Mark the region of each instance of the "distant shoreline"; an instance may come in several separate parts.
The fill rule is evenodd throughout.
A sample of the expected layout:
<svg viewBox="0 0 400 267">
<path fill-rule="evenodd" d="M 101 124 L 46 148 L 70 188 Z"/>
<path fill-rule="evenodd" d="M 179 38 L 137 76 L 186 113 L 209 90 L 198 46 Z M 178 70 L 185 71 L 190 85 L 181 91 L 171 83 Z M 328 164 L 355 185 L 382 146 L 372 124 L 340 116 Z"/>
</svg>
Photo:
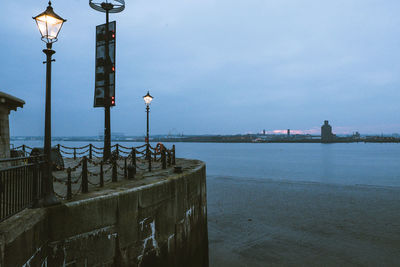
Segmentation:
<svg viewBox="0 0 400 267">
<path fill-rule="evenodd" d="M 254 144 L 267 143 L 321 143 L 325 144 L 344 143 L 400 143 L 400 139 L 396 140 L 338 140 L 330 142 L 323 142 L 319 139 L 303 140 L 264 140 L 260 141 L 248 140 L 216 140 L 208 139 L 208 140 L 192 138 L 184 139 L 172 139 L 156 138 L 154 139 L 150 139 L 150 142 L 178 143 L 250 143 Z M 60 139 L 56 138 L 51 141 L 56 142 L 104 142 L 103 140 L 89 139 Z M 122 139 L 112 139 L 111 142 L 145 142 L 145 139 L 130 139 L 126 140 Z M 31 139 L 15 139 L 13 138 L 9 141 L 13 142 L 16 141 L 21 142 L 28 141 L 40 141 L 44 140 L 39 138 Z"/>
</svg>

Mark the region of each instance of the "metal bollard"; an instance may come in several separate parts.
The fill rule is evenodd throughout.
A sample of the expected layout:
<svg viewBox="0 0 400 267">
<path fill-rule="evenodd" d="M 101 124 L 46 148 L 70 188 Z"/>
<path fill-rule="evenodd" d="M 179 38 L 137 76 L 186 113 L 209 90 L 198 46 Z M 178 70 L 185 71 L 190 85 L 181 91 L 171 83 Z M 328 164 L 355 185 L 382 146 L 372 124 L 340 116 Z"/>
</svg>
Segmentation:
<svg viewBox="0 0 400 267">
<path fill-rule="evenodd" d="M 103 165 L 103 161 L 101 161 L 100 164 L 100 187 L 103 187 L 104 185 L 104 180 Z"/>
<path fill-rule="evenodd" d="M 136 166 L 136 149 L 134 148 L 132 148 L 131 155 L 131 164 L 135 166 Z"/>
<path fill-rule="evenodd" d="M 146 155 L 147 153 L 148 163 L 148 170 L 150 173 L 152 169 L 151 162 L 152 159 L 150 153 L 149 144 L 147 147 L 147 151 Z"/>
<path fill-rule="evenodd" d="M 82 193 L 88 193 L 88 179 L 87 164 L 87 160 L 86 156 L 83 157 L 82 172 Z"/>
<path fill-rule="evenodd" d="M 173 152 L 172 157 L 172 165 L 175 165 L 176 164 L 175 149 L 175 145 L 173 145 L 172 152 Z"/>
<path fill-rule="evenodd" d="M 117 169 L 116 162 L 115 160 L 111 163 L 113 164 L 112 167 L 112 182 L 117 182 L 118 178 L 117 177 Z"/>
<path fill-rule="evenodd" d="M 134 148 L 132 148 L 131 163 L 131 167 L 129 171 L 128 169 L 128 173 L 129 179 L 134 179 L 136 172 L 136 149 Z M 130 170 L 131 174 L 129 172 Z"/>
<path fill-rule="evenodd" d="M 161 149 L 161 157 L 162 165 L 162 169 L 166 169 L 166 151 L 164 147 Z"/>
<path fill-rule="evenodd" d="M 89 144 L 89 159 L 92 160 L 92 144 Z"/>
<path fill-rule="evenodd" d="M 68 176 L 67 177 L 67 200 L 73 199 L 72 198 L 72 190 L 71 173 L 71 168 L 68 168 L 67 171 Z"/>
</svg>

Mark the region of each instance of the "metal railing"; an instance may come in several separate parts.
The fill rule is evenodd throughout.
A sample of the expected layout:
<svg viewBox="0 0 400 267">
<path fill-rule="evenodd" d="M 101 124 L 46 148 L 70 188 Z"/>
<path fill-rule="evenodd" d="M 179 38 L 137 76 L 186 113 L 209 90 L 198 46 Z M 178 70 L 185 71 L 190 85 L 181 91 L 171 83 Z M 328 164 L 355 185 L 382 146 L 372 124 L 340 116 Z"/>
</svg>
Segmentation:
<svg viewBox="0 0 400 267">
<path fill-rule="evenodd" d="M 79 147 L 70 147 L 58 144 L 54 147 L 56 147 L 63 157 L 64 158 L 72 158 L 75 160 L 78 158 L 86 156 L 90 159 L 94 158 L 98 159 L 102 158 L 103 154 L 103 147 L 96 147 L 95 145 L 91 144 Z M 159 145 L 158 143 L 156 147 L 145 144 L 140 146 L 134 147 L 128 147 L 118 144 L 116 144 L 110 147 L 113 149 L 112 154 L 120 156 L 126 156 L 132 153 L 134 149 L 138 155 L 150 154 L 155 155 L 161 155 L 163 149 L 166 149 L 166 154 L 172 156 L 172 154 L 175 155 L 175 145 L 173 145 L 171 149 L 167 149 L 164 145 Z M 13 148 L 13 150 L 20 151 L 22 155 L 26 156 L 30 155 L 33 148 L 26 145 L 23 145 Z"/>
<path fill-rule="evenodd" d="M 134 179 L 137 171 L 150 172 L 154 169 L 156 163 L 162 169 L 166 169 L 168 166 L 175 165 L 175 144 L 170 150 L 160 143 L 154 147 L 149 144 L 145 144 L 137 147 L 128 147 L 118 144 L 112 145 L 112 154 L 110 159 L 104 161 L 102 157 L 103 155 L 103 147 L 97 147 L 92 144 L 79 147 L 70 147 L 59 144 L 55 146 L 58 150 L 64 159 L 80 160 L 74 163 L 75 166 L 69 166 L 67 169 L 62 166 L 56 166 L 53 161 L 54 168 L 59 172 L 53 173 L 53 182 L 66 186 L 66 194 L 63 195 L 55 192 L 58 198 L 69 200 L 76 194 L 89 192 L 89 185 L 101 187 L 108 183 L 118 181 L 118 176 L 127 179 Z M 26 145 L 22 145 L 13 149 L 20 151 L 20 154 L 27 155 L 31 153 L 33 148 Z M 105 180 L 105 176 L 111 171 L 111 177 Z M 97 171 L 93 171 L 93 166 L 98 166 Z M 60 179 L 60 172 L 64 172 L 63 177 Z M 76 185 L 80 186 L 73 191 L 73 186 L 77 187 Z"/>
<path fill-rule="evenodd" d="M 56 192 L 57 197 L 68 200 L 72 199 L 76 195 L 80 193 L 89 193 L 89 185 L 96 187 L 102 187 L 106 184 L 118 181 L 118 177 L 123 177 L 123 179 L 134 179 L 137 171 L 150 172 L 154 169 L 154 164 L 157 162 L 161 169 L 166 169 L 168 166 L 175 165 L 176 160 L 175 155 L 175 144 L 169 149 L 162 145 L 154 147 L 150 145 L 144 145 L 137 147 L 127 147 L 117 144 L 113 146 L 112 158 L 103 162 L 101 149 L 90 144 L 82 147 L 68 147 L 61 145 L 57 145 L 60 152 L 65 155 L 70 155 L 70 159 L 76 160 L 80 156 L 79 162 L 74 162 L 75 166 L 71 166 L 63 170 L 67 174 L 64 179 L 53 176 L 53 181 L 67 187 L 66 194 L 62 195 Z M 79 188 L 74 191 L 71 186 L 79 184 Z M 98 167 L 96 172 L 88 170 L 96 166 Z M 110 178 L 105 179 L 105 176 L 111 172 Z"/>
<path fill-rule="evenodd" d="M 0 222 L 28 207 L 33 207 L 37 205 L 40 198 L 41 198 L 43 190 L 42 170 L 42 166 L 44 163 L 43 156 L 38 156 L 34 157 L 26 157 L 6 159 L 1 159 L 0 162 L 0 174 Z"/>
<path fill-rule="evenodd" d="M 175 165 L 175 144 L 168 150 L 164 145 L 159 144 L 155 147 L 146 144 L 138 147 L 126 147 L 118 144 L 114 145 L 111 158 L 105 161 L 102 158 L 102 148 L 91 144 L 81 147 L 69 147 L 59 144 L 56 146 L 63 157 L 73 159 L 72 163 L 76 166 L 71 166 L 67 168 L 60 166 L 54 166 L 57 171 L 53 172 L 53 182 L 60 184 L 64 186 L 66 194 L 62 195 L 55 192 L 60 199 L 71 200 L 74 195 L 89 192 L 89 184 L 93 187 L 102 187 L 108 183 L 118 182 L 118 177 L 123 177 L 123 179 L 134 179 L 138 171 L 143 172 L 151 172 L 155 167 L 165 169 L 169 166 Z M 23 157 L 4 159 L 0 159 L 0 222 L 21 211 L 26 208 L 39 206 L 39 202 L 43 197 L 43 191 L 44 185 L 43 172 L 46 163 L 43 155 L 28 156 L 32 153 L 32 148 L 25 145 L 13 148 L 18 151 L 17 155 L 24 155 Z M 65 176 L 60 178 L 60 173 Z"/>
</svg>

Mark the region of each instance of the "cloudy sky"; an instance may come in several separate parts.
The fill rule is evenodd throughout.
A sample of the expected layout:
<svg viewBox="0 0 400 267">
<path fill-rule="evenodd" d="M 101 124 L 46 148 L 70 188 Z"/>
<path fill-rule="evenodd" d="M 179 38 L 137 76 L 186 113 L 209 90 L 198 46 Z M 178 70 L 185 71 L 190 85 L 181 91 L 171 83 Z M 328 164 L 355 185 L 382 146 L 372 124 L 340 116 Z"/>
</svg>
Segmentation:
<svg viewBox="0 0 400 267">
<path fill-rule="evenodd" d="M 145 107 L 142 97 L 148 89 L 155 98 L 151 107 L 151 131 L 156 134 L 171 133 L 200 134 L 231 134 L 288 129 L 316 132 L 325 119 L 330 121 L 336 133 L 392 133 L 400 131 L 400 1 L 396 0 L 201 0 L 126 0 L 126 9 L 121 13 L 111 15 L 111 20 L 117 20 L 117 69 L 116 107 L 112 109 L 112 132 L 122 132 L 129 135 L 142 135 L 145 131 Z M 52 46 L 56 51 L 53 67 L 53 135 L 97 135 L 103 131 L 104 109 L 93 108 L 94 78 L 95 26 L 104 23 L 105 15 L 91 9 L 86 0 L 53 0 L 54 11 L 68 20 L 59 34 L 59 41 Z M 44 120 L 45 67 L 42 63 L 45 57 L 41 50 L 45 47 L 32 17 L 45 10 L 48 1 L 21 0 L 3 2 L 0 18 L 2 65 L 0 75 L 0 90 L 26 100 L 26 106 L 17 112 L 11 112 L 11 135 L 43 135 Z"/>
</svg>

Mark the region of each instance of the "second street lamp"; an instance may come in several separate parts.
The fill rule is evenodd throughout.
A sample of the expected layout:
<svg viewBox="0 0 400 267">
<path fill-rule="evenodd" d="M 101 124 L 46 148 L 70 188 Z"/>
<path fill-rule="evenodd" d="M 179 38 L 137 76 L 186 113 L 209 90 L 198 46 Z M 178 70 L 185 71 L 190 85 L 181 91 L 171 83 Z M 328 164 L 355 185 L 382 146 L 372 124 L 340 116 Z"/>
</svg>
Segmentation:
<svg viewBox="0 0 400 267">
<path fill-rule="evenodd" d="M 148 90 L 147 94 L 143 97 L 143 98 L 145 102 L 146 107 L 147 119 L 147 123 L 146 140 L 146 157 L 147 159 L 150 155 L 149 154 L 150 151 L 149 150 L 149 109 L 150 109 L 149 107 L 153 99 Z"/>
<path fill-rule="evenodd" d="M 45 63 L 47 64 L 46 69 L 46 89 L 45 112 L 45 126 L 44 147 L 44 151 L 46 163 L 43 172 L 44 186 L 43 190 L 44 194 L 44 205 L 48 206 L 60 203 L 54 194 L 52 174 L 51 145 L 51 68 L 52 56 L 55 52 L 52 48 L 52 43 L 57 41 L 58 34 L 63 24 L 66 20 L 62 18 L 54 12 L 50 0 L 47 9 L 43 12 L 33 18 L 36 22 L 42 37 L 41 38 L 46 44 L 46 49 L 42 50 L 46 55 L 46 59 Z"/>
</svg>

